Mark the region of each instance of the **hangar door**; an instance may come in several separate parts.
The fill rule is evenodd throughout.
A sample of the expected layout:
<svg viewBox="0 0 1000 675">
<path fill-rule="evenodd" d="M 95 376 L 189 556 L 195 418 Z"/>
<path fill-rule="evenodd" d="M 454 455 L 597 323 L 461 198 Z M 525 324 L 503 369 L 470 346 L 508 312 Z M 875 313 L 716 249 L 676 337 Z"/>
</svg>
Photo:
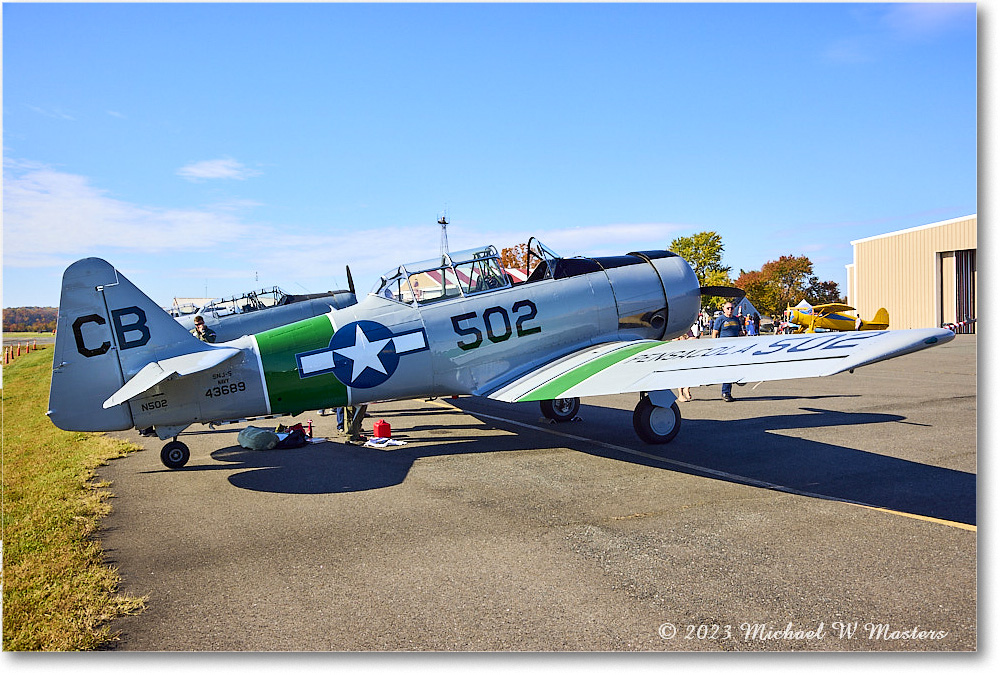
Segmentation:
<svg viewBox="0 0 1000 675">
<path fill-rule="evenodd" d="M 975 305 L 976 291 L 975 285 L 976 275 L 976 249 L 955 251 L 956 284 L 956 320 L 960 322 L 977 318 Z M 975 333 L 975 323 L 959 326 L 956 332 L 961 333 Z"/>
</svg>

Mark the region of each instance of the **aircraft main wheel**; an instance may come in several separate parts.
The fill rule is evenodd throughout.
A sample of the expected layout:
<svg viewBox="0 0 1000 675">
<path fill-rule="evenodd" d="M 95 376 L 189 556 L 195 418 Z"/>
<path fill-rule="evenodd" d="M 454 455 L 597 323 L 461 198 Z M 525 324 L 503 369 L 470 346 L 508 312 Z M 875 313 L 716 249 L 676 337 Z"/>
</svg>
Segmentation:
<svg viewBox="0 0 1000 675">
<path fill-rule="evenodd" d="M 648 397 L 643 397 L 635 409 L 633 417 L 633 425 L 636 432 L 643 441 L 650 444 L 664 444 L 672 441 L 679 431 L 681 423 L 681 414 L 675 401 L 668 407 L 655 406 Z"/>
<path fill-rule="evenodd" d="M 183 443 L 175 440 L 168 443 L 162 448 L 160 456 L 163 464 L 169 468 L 174 469 L 183 467 L 188 461 L 190 457 L 190 453 L 189 448 Z"/>
<path fill-rule="evenodd" d="M 556 422 L 568 422 L 575 418 L 580 408 L 580 400 L 577 396 L 572 398 L 562 398 L 550 400 L 544 400 L 540 402 L 541 413 L 547 418 Z"/>
</svg>

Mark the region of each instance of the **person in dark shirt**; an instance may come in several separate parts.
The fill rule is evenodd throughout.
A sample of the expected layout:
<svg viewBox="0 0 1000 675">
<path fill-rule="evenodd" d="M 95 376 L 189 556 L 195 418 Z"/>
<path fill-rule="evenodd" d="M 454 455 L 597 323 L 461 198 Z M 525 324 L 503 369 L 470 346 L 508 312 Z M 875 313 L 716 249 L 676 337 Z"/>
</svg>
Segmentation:
<svg viewBox="0 0 1000 675">
<path fill-rule="evenodd" d="M 733 304 L 730 302 L 726 302 L 723 307 L 723 314 L 715 319 L 712 328 L 712 338 L 725 337 L 739 337 L 742 333 L 741 320 L 737 317 L 733 316 Z M 734 400 L 731 394 L 732 387 L 732 383 L 722 383 L 722 398 L 727 402 L 731 402 Z"/>
</svg>

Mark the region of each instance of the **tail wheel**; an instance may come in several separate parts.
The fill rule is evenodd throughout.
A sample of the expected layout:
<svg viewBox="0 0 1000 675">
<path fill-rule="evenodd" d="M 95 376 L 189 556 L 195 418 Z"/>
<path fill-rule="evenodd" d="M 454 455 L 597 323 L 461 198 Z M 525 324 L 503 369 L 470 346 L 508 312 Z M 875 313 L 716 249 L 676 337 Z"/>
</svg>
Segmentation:
<svg viewBox="0 0 1000 675">
<path fill-rule="evenodd" d="M 169 468 L 174 469 L 183 467 L 188 461 L 190 457 L 190 453 L 189 448 L 183 443 L 175 440 L 166 444 L 162 449 L 160 455 L 162 463 Z"/>
<path fill-rule="evenodd" d="M 647 397 L 643 397 L 635 409 L 633 416 L 633 426 L 638 436 L 645 442 L 651 444 L 665 444 L 673 440 L 680 430 L 681 420 L 681 414 L 675 401 L 668 407 L 655 406 Z"/>
<path fill-rule="evenodd" d="M 576 397 L 572 398 L 562 398 L 550 400 L 544 400 L 540 402 L 541 413 L 547 418 L 556 422 L 568 422 L 575 418 L 580 408 L 580 399 Z"/>
</svg>

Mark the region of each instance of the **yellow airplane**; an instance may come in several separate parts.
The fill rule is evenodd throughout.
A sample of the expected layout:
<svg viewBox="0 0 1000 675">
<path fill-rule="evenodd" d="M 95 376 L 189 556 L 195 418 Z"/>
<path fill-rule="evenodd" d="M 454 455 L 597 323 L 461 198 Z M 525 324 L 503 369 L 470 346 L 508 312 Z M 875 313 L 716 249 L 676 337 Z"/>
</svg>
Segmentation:
<svg viewBox="0 0 1000 675">
<path fill-rule="evenodd" d="M 889 316 L 886 308 L 880 308 L 871 322 L 865 321 L 858 317 L 854 317 L 843 312 L 856 311 L 853 307 L 839 303 L 828 303 L 807 308 L 787 308 L 790 315 L 790 322 L 797 325 L 794 333 L 813 332 L 818 328 L 837 331 L 872 330 L 884 330 L 888 328 L 889 322 Z"/>
</svg>

